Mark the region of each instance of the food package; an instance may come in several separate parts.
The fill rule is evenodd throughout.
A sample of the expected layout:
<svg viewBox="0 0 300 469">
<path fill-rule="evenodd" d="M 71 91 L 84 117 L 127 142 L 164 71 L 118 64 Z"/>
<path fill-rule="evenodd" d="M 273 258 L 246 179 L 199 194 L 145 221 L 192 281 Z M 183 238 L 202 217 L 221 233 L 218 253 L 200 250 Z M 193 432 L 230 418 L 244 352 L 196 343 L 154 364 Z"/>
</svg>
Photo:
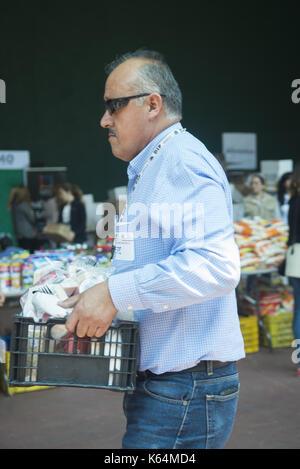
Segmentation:
<svg viewBox="0 0 300 469">
<path fill-rule="evenodd" d="M 293 313 L 294 305 L 294 301 L 292 292 L 286 288 L 285 289 L 275 290 L 274 289 L 268 290 L 261 290 L 259 296 L 259 304 L 260 312 L 261 316 L 272 315 L 277 315 L 285 313 Z"/>
<path fill-rule="evenodd" d="M 244 219 L 240 222 L 234 222 L 235 239 L 240 251 L 241 267 L 243 272 L 271 268 L 279 265 L 285 258 L 287 248 L 288 232 L 288 227 L 282 221 L 276 220 L 263 220 L 258 217 L 254 219 Z"/>
<path fill-rule="evenodd" d="M 49 239 L 55 242 L 59 243 L 67 241 L 71 242 L 74 238 L 74 234 L 67 225 L 66 225 L 62 223 L 59 223 L 55 224 L 50 224 L 45 226 L 42 233 L 46 234 Z"/>
<path fill-rule="evenodd" d="M 59 261 L 49 261 L 48 265 L 44 265 L 35 271 L 34 284 L 21 296 L 20 301 L 23 316 L 27 317 L 31 317 L 37 322 L 46 322 L 49 317 L 55 317 L 59 318 L 66 317 L 70 314 L 71 310 L 60 307 L 57 303 L 64 300 L 70 296 L 80 293 L 97 284 L 106 280 L 111 274 L 113 270 L 112 267 L 97 266 L 96 260 L 92 255 L 77 259 L 71 263 Z"/>
</svg>

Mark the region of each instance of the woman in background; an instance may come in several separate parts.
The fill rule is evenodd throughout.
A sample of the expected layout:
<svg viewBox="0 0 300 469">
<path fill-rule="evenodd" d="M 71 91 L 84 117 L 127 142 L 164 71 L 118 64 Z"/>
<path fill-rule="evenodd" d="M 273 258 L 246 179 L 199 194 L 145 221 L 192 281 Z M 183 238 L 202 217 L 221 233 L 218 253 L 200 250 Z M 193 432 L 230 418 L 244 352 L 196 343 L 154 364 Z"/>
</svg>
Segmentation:
<svg viewBox="0 0 300 469">
<path fill-rule="evenodd" d="M 245 197 L 244 197 L 243 201 L 245 210 L 245 217 L 249 218 L 253 218 L 257 216 L 265 220 L 275 219 L 279 217 L 278 210 L 278 205 L 276 199 L 271 195 L 265 192 L 265 182 L 263 176 L 256 174 L 252 176 L 250 185 L 251 187 L 251 194 Z"/>
<path fill-rule="evenodd" d="M 53 188 L 52 195 L 44 204 L 44 214 L 46 225 L 49 225 L 58 223 L 59 216 L 58 197 L 59 184 L 55 183 Z"/>
<path fill-rule="evenodd" d="M 291 181 L 291 197 L 289 205 L 290 205 L 288 217 L 289 227 L 289 237 L 288 244 L 289 246 L 295 243 L 300 243 L 300 164 L 297 162 Z M 295 340 L 300 340 L 300 278 L 290 277 L 289 279 L 290 283 L 293 288 L 294 298 L 294 307 L 293 330 Z M 298 356 L 299 362 L 297 365 L 297 373 L 300 377 L 300 344 L 298 347 L 299 351 Z"/>
<path fill-rule="evenodd" d="M 289 203 L 291 195 L 291 188 L 292 172 L 288 172 L 284 174 L 283 174 L 279 180 L 278 183 L 277 191 L 277 195 L 279 206 L 280 214 L 281 216 L 281 220 L 285 222 L 286 225 L 288 225 L 288 221 Z"/>
<path fill-rule="evenodd" d="M 84 204 L 82 201 L 82 196 L 83 194 L 81 190 L 78 186 L 68 183 L 64 183 L 60 185 L 58 192 L 58 196 L 62 204 L 59 216 L 59 222 L 66 224 L 73 231 L 74 235 L 73 243 L 83 243 L 87 240 L 86 231 L 86 212 Z"/>
<path fill-rule="evenodd" d="M 36 237 L 37 235 L 36 220 L 31 205 L 31 200 L 29 191 L 26 186 L 21 185 L 11 190 L 8 202 L 8 208 L 11 212 L 14 231 L 15 236 L 17 240 L 18 246 L 31 252 L 39 248 L 39 242 Z"/>
</svg>

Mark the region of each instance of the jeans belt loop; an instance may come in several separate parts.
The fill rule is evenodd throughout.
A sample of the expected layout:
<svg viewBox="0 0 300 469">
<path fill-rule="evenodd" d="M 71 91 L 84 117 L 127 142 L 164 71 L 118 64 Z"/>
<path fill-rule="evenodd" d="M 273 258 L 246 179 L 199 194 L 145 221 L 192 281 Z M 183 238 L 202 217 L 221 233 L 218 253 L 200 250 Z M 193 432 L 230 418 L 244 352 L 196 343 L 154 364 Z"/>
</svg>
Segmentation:
<svg viewBox="0 0 300 469">
<path fill-rule="evenodd" d="M 211 361 L 207 361 L 207 372 L 208 376 L 212 376 L 213 374 L 213 362 Z"/>
</svg>

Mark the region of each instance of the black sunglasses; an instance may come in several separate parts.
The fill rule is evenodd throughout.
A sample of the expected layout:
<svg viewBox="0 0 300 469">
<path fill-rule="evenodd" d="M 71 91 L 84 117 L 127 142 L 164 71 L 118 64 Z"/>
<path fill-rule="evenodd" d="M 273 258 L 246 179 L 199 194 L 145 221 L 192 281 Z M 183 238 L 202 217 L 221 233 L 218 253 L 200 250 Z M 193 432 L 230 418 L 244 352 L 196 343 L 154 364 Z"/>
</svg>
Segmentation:
<svg viewBox="0 0 300 469">
<path fill-rule="evenodd" d="M 116 111 L 124 107 L 129 103 L 130 99 L 134 99 L 136 98 L 148 96 L 153 93 L 143 93 L 145 94 L 141 94 L 124 97 L 109 99 L 105 101 L 104 102 L 105 108 L 109 113 L 111 115 Z M 165 95 L 161 94 L 162 97 L 165 97 Z"/>
</svg>

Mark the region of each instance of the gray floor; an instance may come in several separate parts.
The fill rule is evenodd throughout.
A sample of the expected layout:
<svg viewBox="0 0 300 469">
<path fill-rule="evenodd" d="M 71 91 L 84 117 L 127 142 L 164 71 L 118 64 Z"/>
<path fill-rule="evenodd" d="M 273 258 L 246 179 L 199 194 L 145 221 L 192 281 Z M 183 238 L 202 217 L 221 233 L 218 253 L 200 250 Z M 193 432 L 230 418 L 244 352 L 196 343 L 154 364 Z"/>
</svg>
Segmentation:
<svg viewBox="0 0 300 469">
<path fill-rule="evenodd" d="M 0 392 L 0 448 L 50 448 L 115 449 L 120 448 L 125 423 L 122 411 L 122 394 L 103 390 L 58 387 L 53 389 L 23 393 L 8 397 Z M 234 429 L 226 448 L 231 449 L 300 449 L 300 377 L 296 377 L 295 366 L 291 363 L 291 349 L 276 349 L 272 352 L 262 347 L 259 352 L 248 356 L 239 363 L 241 386 L 239 406 Z"/>
<path fill-rule="evenodd" d="M 56 388 L 47 390 L 30 392 L 7 397 L 0 393 L 0 448 L 75 448 L 92 449 L 96 448 L 113 449 L 120 448 L 125 423 L 122 412 L 122 394 L 103 390 L 72 388 Z M 233 449 L 244 449 L 300 448 L 300 408 L 299 404 L 300 388 L 300 377 L 296 376 L 290 360 L 290 351 L 286 349 L 279 349 L 271 353 L 263 348 L 260 352 L 249 356 L 239 364 L 241 384 L 240 401 L 235 426 L 227 447 Z"/>
</svg>

